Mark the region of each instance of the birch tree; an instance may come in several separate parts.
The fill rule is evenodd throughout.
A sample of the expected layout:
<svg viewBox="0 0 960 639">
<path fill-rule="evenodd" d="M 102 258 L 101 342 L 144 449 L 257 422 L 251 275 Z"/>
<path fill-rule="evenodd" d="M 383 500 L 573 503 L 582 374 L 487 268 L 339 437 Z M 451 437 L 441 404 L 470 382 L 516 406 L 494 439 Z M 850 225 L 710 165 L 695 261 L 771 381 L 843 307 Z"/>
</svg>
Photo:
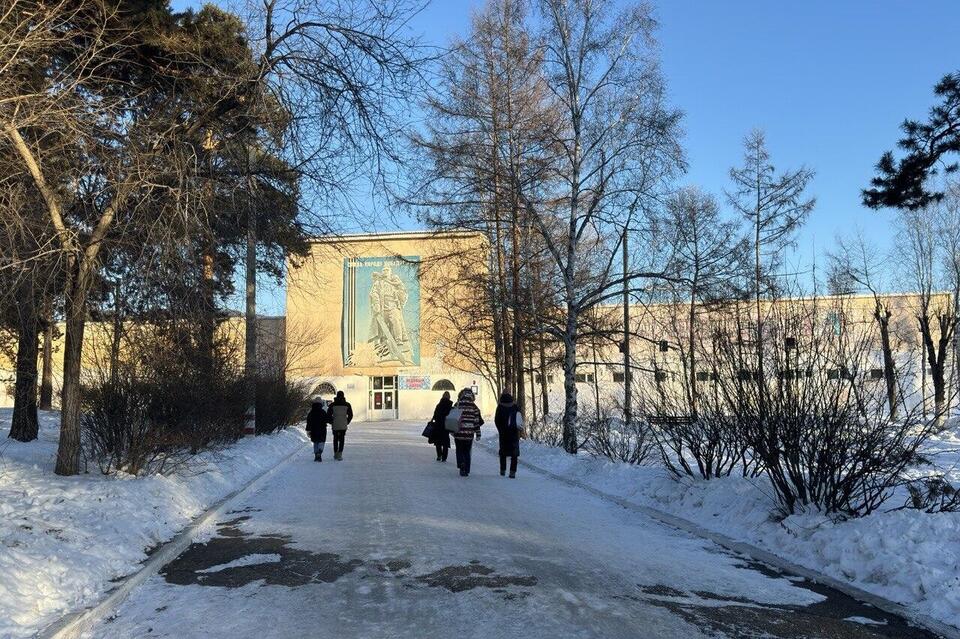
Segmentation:
<svg viewBox="0 0 960 639">
<path fill-rule="evenodd" d="M 564 409 L 562 420 L 564 449 L 573 454 L 577 449 L 578 398 L 576 376 L 581 315 L 597 305 L 622 294 L 622 284 L 660 273 L 635 271 L 621 272 L 615 264 L 624 229 L 631 228 L 630 217 L 651 207 L 670 179 L 682 166 L 682 154 L 678 143 L 680 114 L 667 105 L 664 82 L 657 63 L 654 35 L 656 25 L 650 5 L 630 5 L 620 11 L 611 0 L 541 0 L 539 7 L 545 52 L 544 67 L 547 84 L 555 101 L 559 119 L 554 141 L 559 155 L 549 207 L 533 217 L 561 279 L 562 325 L 551 330 L 563 345 Z M 591 268 L 587 268 L 585 249 L 589 249 Z"/>
</svg>

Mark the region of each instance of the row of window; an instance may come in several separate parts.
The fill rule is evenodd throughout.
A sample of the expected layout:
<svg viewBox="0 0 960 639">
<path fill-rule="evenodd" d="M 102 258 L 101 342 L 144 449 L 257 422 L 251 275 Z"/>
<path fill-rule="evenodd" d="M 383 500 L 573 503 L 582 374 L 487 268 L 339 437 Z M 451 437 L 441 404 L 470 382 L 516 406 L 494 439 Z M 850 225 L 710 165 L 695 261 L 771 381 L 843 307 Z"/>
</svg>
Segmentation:
<svg viewBox="0 0 960 639">
<path fill-rule="evenodd" d="M 813 377 L 813 369 L 788 369 L 777 372 L 777 378 L 786 381 Z M 827 379 L 832 380 L 855 380 L 857 370 L 850 370 L 845 367 L 827 369 Z M 701 382 L 717 382 L 720 376 L 715 372 L 700 371 L 696 373 L 696 381 Z M 738 372 L 737 377 L 738 381 L 756 381 L 759 373 L 751 370 L 743 369 Z M 656 382 L 663 382 L 675 377 L 670 371 L 656 370 L 653 375 Z M 582 383 L 594 383 L 595 377 L 593 373 L 577 373 L 575 382 Z M 884 370 L 880 368 L 874 368 L 869 371 L 870 380 L 882 380 L 884 376 Z M 621 372 L 613 372 L 613 383 L 625 383 L 625 374 Z M 550 381 L 552 384 L 552 376 L 549 376 Z"/>
</svg>

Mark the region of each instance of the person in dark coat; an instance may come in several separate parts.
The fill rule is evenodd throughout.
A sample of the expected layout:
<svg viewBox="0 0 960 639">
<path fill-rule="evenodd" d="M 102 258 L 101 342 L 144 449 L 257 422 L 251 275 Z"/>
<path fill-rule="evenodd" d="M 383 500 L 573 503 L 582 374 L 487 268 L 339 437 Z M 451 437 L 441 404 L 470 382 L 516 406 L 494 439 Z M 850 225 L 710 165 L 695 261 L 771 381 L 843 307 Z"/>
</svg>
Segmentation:
<svg viewBox="0 0 960 639">
<path fill-rule="evenodd" d="M 449 391 L 445 391 L 441 399 L 435 408 L 432 420 L 433 426 L 431 441 L 435 446 L 437 454 L 437 462 L 446 462 L 448 455 L 450 444 L 450 433 L 446 430 L 445 423 L 446 418 L 453 406 Z"/>
<path fill-rule="evenodd" d="M 326 428 L 328 416 L 327 412 L 321 401 L 314 401 L 307 417 L 306 429 L 312 441 L 316 462 L 322 462 L 322 454 L 326 438 Z"/>
<path fill-rule="evenodd" d="M 454 435 L 457 461 L 461 476 L 465 477 L 469 476 L 471 465 L 471 453 L 474 438 L 480 439 L 481 435 L 480 428 L 484 422 L 480 410 L 476 405 L 473 390 L 464 387 L 460 392 L 454 408 L 462 411 L 459 430 Z"/>
<path fill-rule="evenodd" d="M 511 394 L 505 392 L 501 396 L 495 415 L 494 421 L 499 435 L 500 476 L 506 475 L 507 458 L 510 458 L 510 478 L 515 478 L 517 469 L 519 453 L 519 429 L 517 421 L 519 411 Z"/>
<path fill-rule="evenodd" d="M 331 429 L 333 434 L 334 460 L 342 460 L 344 447 L 346 430 L 353 417 L 353 413 L 352 406 L 346 400 L 343 391 L 338 391 L 328 410 L 327 420 L 331 425 Z"/>
</svg>

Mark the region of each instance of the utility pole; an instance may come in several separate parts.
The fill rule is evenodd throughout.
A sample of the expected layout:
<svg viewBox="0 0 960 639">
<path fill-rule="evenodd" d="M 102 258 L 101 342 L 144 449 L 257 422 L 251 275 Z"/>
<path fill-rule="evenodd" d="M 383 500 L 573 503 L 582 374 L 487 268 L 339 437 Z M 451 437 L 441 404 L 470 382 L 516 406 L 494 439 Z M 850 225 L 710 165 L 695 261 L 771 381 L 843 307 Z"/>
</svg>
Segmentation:
<svg viewBox="0 0 960 639">
<path fill-rule="evenodd" d="M 624 367 L 624 419 L 627 424 L 631 423 L 633 418 L 631 405 L 632 395 L 631 391 L 632 383 L 632 377 L 630 359 L 630 336 L 629 281 L 627 277 L 628 269 L 628 228 L 625 224 L 623 235 L 622 250 L 623 286 L 623 339 L 622 348 Z"/>
</svg>

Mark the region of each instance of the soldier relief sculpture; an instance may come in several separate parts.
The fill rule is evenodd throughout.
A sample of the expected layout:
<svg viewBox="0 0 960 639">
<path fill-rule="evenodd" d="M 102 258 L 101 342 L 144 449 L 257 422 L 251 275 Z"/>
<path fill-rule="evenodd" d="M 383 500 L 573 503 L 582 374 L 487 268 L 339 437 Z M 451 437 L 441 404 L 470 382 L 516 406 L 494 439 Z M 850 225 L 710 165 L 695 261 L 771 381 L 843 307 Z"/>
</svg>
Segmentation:
<svg viewBox="0 0 960 639">
<path fill-rule="evenodd" d="M 391 267 L 385 266 L 382 271 L 372 273 L 372 282 L 369 298 L 371 318 L 368 341 L 372 343 L 380 360 L 395 360 L 407 364 L 412 363 L 408 334 L 405 326 L 403 313 L 408 297 L 405 285 L 401 279 L 392 273 Z"/>
</svg>

